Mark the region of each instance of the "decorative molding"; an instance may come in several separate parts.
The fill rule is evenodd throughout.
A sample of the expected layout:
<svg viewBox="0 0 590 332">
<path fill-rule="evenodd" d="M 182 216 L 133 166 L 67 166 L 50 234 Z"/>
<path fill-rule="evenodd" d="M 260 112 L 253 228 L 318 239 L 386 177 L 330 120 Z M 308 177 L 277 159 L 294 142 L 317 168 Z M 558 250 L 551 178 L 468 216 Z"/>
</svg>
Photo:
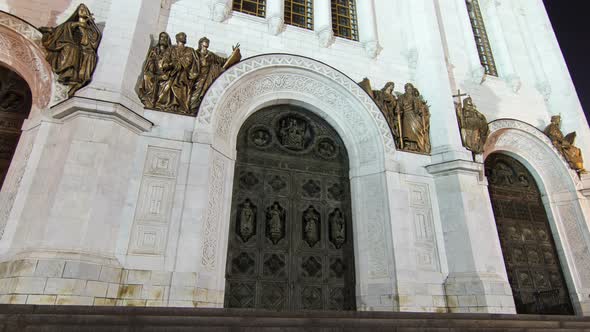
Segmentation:
<svg viewBox="0 0 590 332">
<path fill-rule="evenodd" d="M 220 213 L 223 209 L 223 199 L 225 180 L 226 166 L 224 161 L 221 156 L 215 155 L 212 161 L 209 182 L 208 186 L 209 190 L 209 199 L 206 218 L 203 230 L 203 241 L 202 258 L 201 262 L 205 269 L 210 271 L 214 270 L 216 266 L 218 235 L 222 215 Z"/>
<path fill-rule="evenodd" d="M 373 101 L 355 82 L 340 72 L 324 64 L 308 58 L 285 54 L 273 54 L 254 57 L 242 61 L 229 69 L 214 82 L 207 93 L 202 103 L 197 119 L 198 124 L 205 126 L 216 125 L 216 130 L 221 137 L 227 141 L 228 130 L 238 109 L 254 100 L 261 95 L 270 91 L 276 92 L 281 91 L 309 94 L 324 101 L 339 112 L 333 116 L 341 116 L 351 125 L 351 129 L 357 133 L 360 141 L 371 138 L 366 122 L 359 113 L 359 109 L 347 102 L 348 98 L 336 88 L 341 88 L 358 100 L 373 119 L 377 127 L 386 153 L 395 153 L 395 144 L 387 123 L 382 114 Z M 332 88 L 325 83 L 308 75 L 298 75 L 296 70 L 292 70 L 293 74 L 282 74 L 276 71 L 267 75 L 257 76 L 251 81 L 234 88 L 232 85 L 245 76 L 268 67 L 277 68 L 294 68 L 307 72 L 312 72 L 335 83 Z"/>
<path fill-rule="evenodd" d="M 129 251 L 130 254 L 143 254 L 164 255 L 167 237 L 174 197 L 180 157 L 180 151 L 176 150 L 150 146 L 148 148 L 136 211 Z"/>
<path fill-rule="evenodd" d="M 416 262 L 418 270 L 437 271 L 441 268 L 438 257 L 438 250 L 435 237 L 432 208 L 430 196 L 430 189 L 428 184 L 424 183 L 419 183 L 407 182 L 409 188 L 410 210 L 413 216 L 414 232 L 414 243 L 416 250 Z"/>
<path fill-rule="evenodd" d="M 0 58 L 6 63 L 11 66 L 22 76 L 26 79 L 31 86 L 33 92 L 34 104 L 41 108 L 59 103 L 67 98 L 67 90 L 68 88 L 58 82 L 49 65 L 45 59 L 45 52 L 41 44 L 42 34 L 35 27 L 20 19 L 5 12 L 0 11 L 0 25 L 15 33 L 14 34 L 6 33 L 0 33 Z M 19 36 L 22 38 L 15 38 Z"/>
<path fill-rule="evenodd" d="M 51 116 L 56 119 L 67 121 L 78 116 L 87 116 L 100 117 L 110 119 L 138 134 L 152 130 L 153 123 L 136 113 L 121 104 L 100 100 L 75 96 L 51 108 Z"/>
<path fill-rule="evenodd" d="M 390 275 L 389 266 L 390 258 L 388 253 L 386 225 L 385 224 L 386 220 L 387 208 L 383 205 L 381 197 L 387 196 L 383 189 L 383 183 L 381 182 L 380 175 L 369 175 L 363 183 L 363 192 L 360 204 L 364 206 L 368 207 L 366 220 L 359 224 L 364 225 L 366 236 L 366 243 L 357 243 L 362 247 L 367 246 L 368 255 L 367 256 L 369 270 L 368 273 L 370 279 L 386 278 Z M 361 239 L 365 237 L 360 236 L 356 239 Z"/>
<path fill-rule="evenodd" d="M 590 288 L 590 258 L 590 250 L 587 242 L 584 238 L 584 232 L 580 227 L 578 223 L 579 218 L 576 215 L 576 207 L 572 204 L 567 204 L 558 207 L 558 212 L 562 222 L 570 249 L 579 278 L 581 288 Z"/>
<path fill-rule="evenodd" d="M 512 152 L 525 158 L 545 180 L 549 182 L 553 192 L 566 191 L 570 189 L 564 180 L 568 175 L 575 187 L 581 186 L 581 182 L 575 171 L 571 170 L 567 162 L 559 152 L 555 148 L 549 138 L 542 132 L 536 128 L 524 122 L 512 119 L 499 119 L 489 123 L 490 134 L 485 149 L 485 157 L 495 150 L 504 150 Z"/>
</svg>

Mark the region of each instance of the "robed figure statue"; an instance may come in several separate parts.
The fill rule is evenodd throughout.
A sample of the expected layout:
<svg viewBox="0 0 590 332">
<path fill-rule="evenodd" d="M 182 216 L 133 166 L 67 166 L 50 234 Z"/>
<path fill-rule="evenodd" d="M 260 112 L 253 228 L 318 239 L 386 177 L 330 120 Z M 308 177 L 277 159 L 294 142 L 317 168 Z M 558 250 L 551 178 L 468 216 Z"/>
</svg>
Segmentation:
<svg viewBox="0 0 590 332">
<path fill-rule="evenodd" d="M 172 66 L 169 60 L 170 59 L 171 41 L 170 36 L 165 32 L 160 32 L 157 45 L 154 46 L 149 49 L 143 69 L 139 85 L 138 95 L 143 104 L 148 108 L 156 108 L 157 102 L 159 98 L 159 91 L 166 88 L 166 84 L 169 79 L 169 73 Z"/>
<path fill-rule="evenodd" d="M 568 135 L 564 136 L 560 128 L 561 124 L 561 117 L 557 115 L 551 117 L 551 123 L 545 128 L 544 132 L 551 140 L 555 148 L 561 153 L 568 163 L 571 168 L 580 174 L 586 173 L 583 164 L 583 159 L 581 151 L 578 147 L 574 146 L 574 142 L 576 137 L 576 132 L 569 133 Z"/>
<path fill-rule="evenodd" d="M 400 143 L 402 150 L 424 153 L 430 153 L 431 148 L 429 130 L 430 132 L 430 115 L 429 108 L 417 89 L 410 83 L 405 84 L 405 93 L 400 96 L 398 100 L 396 112 L 400 119 L 399 123 L 401 136 Z"/>
<path fill-rule="evenodd" d="M 399 122 L 396 111 L 398 101 L 394 91 L 395 86 L 394 82 L 387 82 L 381 90 L 373 90 L 369 78 L 364 78 L 359 84 L 373 99 L 375 103 L 381 111 L 390 128 L 392 134 L 395 140 L 397 149 L 401 149 L 399 142 L 400 133 Z"/>
<path fill-rule="evenodd" d="M 75 92 L 90 82 L 98 60 L 97 51 L 102 35 L 94 20 L 90 11 L 84 4 L 80 4 L 72 15 L 63 23 L 56 27 L 42 27 L 38 30 L 43 34 L 42 43 L 47 52 L 46 58 L 53 70 L 58 76 L 58 82 L 69 87 L 68 93 L 69 97 L 73 96 Z"/>
<path fill-rule="evenodd" d="M 206 92 L 214 80 L 221 75 L 223 71 L 241 60 L 241 56 L 239 44 L 232 47 L 232 54 L 227 58 L 216 55 L 208 50 L 210 40 L 205 36 L 198 41 L 198 47 L 194 52 L 195 61 L 191 75 L 191 79 L 194 80 L 192 92 L 190 99 L 190 107 L 194 114 L 197 112 L 199 107 Z"/>
<path fill-rule="evenodd" d="M 466 148 L 475 154 L 479 154 L 483 153 L 484 146 L 489 133 L 489 129 L 486 117 L 481 113 L 477 109 L 473 102 L 471 97 L 468 97 L 463 100 L 462 106 L 460 102 L 456 102 L 456 111 L 463 144 Z"/>
</svg>

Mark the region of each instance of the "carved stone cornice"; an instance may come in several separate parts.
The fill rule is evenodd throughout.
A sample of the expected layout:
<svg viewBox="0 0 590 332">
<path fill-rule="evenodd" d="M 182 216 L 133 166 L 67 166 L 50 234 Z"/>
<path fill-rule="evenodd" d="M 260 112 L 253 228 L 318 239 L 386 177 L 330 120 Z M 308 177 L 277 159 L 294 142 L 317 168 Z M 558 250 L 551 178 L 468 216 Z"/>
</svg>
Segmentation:
<svg viewBox="0 0 590 332">
<path fill-rule="evenodd" d="M 149 131 L 153 128 L 153 123 L 145 118 L 126 107 L 121 104 L 106 101 L 75 96 L 57 105 L 53 106 L 50 110 L 51 117 L 58 120 L 67 121 L 79 116 L 88 116 L 109 119 L 116 122 L 138 134 Z"/>
</svg>

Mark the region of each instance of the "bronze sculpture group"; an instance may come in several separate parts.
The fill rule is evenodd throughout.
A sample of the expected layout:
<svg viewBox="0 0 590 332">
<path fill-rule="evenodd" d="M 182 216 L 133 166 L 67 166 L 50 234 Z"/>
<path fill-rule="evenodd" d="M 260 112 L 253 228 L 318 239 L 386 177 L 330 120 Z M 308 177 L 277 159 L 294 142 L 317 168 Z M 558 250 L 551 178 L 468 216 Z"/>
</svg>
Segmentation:
<svg viewBox="0 0 590 332">
<path fill-rule="evenodd" d="M 224 70 L 237 62 L 241 59 L 239 44 L 233 47 L 233 53 L 227 58 L 221 57 L 209 51 L 209 39 L 204 37 L 199 40 L 197 49 L 186 46 L 187 40 L 186 34 L 182 32 L 176 35 L 176 45 L 172 45 L 169 35 L 165 32 L 160 32 L 157 44 L 149 49 L 139 82 L 138 95 L 145 107 L 162 111 L 188 115 L 195 115 L 207 90 L 212 83 Z"/>
<path fill-rule="evenodd" d="M 429 154 L 431 149 L 430 138 L 430 113 L 428 104 L 423 98 L 417 88 L 412 83 L 407 83 L 404 87 L 405 92 L 397 96 L 394 91 L 394 82 L 389 82 L 380 90 L 372 90 L 369 79 L 365 78 L 359 85 L 371 96 L 382 112 L 389 125 L 395 140 L 397 148 L 401 150 Z"/>
<path fill-rule="evenodd" d="M 231 54 L 227 59 L 208 51 L 210 41 L 205 36 L 199 40 L 197 50 L 187 46 L 187 35 L 182 32 L 176 35 L 176 44 L 172 45 L 170 36 L 165 32 L 160 32 L 156 45 L 149 48 L 138 84 L 138 96 L 146 108 L 186 115 L 196 115 L 205 94 L 213 82 L 218 77 L 228 68 L 241 60 L 239 44 L 233 47 Z M 68 96 L 72 97 L 76 92 L 90 82 L 98 61 L 97 51 L 101 40 L 102 34 L 87 6 L 81 3 L 72 15 L 63 23 L 55 27 L 41 27 L 42 44 L 46 51 L 46 58 L 61 84 L 69 87 Z M 404 93 L 394 93 L 394 82 L 387 82 L 381 90 L 372 90 L 370 82 L 366 77 L 359 85 L 371 96 L 383 114 L 393 135 L 398 150 L 429 154 L 431 149 L 430 136 L 430 111 L 427 103 L 413 84 L 407 83 L 404 87 Z M 455 102 L 457 118 L 463 145 L 474 154 L 482 154 L 489 131 L 487 120 L 483 114 L 479 112 L 470 97 L 460 100 L 464 94 L 458 93 L 459 101 Z M 543 131 L 551 140 L 554 146 L 576 172 L 585 173 L 581 150 L 574 145 L 575 132 L 564 136 L 560 129 L 561 123 L 561 116 L 553 116 L 549 125 Z M 296 124 L 290 124 L 289 130 L 298 130 Z"/>
</svg>

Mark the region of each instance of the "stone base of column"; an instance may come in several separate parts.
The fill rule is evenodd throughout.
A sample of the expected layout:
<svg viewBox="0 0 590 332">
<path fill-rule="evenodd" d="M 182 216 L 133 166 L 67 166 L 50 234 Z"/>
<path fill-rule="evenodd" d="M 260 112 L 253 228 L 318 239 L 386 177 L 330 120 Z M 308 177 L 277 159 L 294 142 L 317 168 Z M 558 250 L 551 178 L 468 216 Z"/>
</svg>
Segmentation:
<svg viewBox="0 0 590 332">
<path fill-rule="evenodd" d="M 450 274 L 445 283 L 445 291 L 449 312 L 456 313 L 494 313 L 515 314 L 516 312 L 514 301 L 510 285 L 507 281 L 495 274 L 465 273 L 459 274 Z"/>
</svg>

